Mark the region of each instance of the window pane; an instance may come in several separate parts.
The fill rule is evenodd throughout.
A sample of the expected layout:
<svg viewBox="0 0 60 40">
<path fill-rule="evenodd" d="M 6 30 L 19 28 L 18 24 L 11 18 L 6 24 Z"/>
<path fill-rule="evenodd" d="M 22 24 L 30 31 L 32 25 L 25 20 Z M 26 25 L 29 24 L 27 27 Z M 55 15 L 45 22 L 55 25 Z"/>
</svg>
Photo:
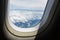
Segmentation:
<svg viewBox="0 0 60 40">
<path fill-rule="evenodd" d="M 39 26 L 41 21 L 46 5 L 48 0 L 9 0 L 8 3 L 8 19 L 9 23 L 11 26 L 12 27 L 17 29 L 17 27 L 20 28 L 25 28 L 23 29 L 28 28 L 32 28 L 38 29 L 39 28 L 38 24 Z M 34 30 L 35 29 L 33 29 L 33 30 Z"/>
</svg>

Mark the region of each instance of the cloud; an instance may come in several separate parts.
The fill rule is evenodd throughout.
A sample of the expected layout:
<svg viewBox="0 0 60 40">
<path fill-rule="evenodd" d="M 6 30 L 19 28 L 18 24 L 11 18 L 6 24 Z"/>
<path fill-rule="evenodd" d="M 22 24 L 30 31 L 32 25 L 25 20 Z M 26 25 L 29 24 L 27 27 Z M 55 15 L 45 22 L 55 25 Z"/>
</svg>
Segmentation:
<svg viewBox="0 0 60 40">
<path fill-rule="evenodd" d="M 23 22 L 24 23 L 28 21 L 29 20 L 41 19 L 46 6 L 47 0 L 10 0 L 9 4 L 10 2 L 9 7 L 9 11 L 10 9 L 9 14 L 9 15 L 12 21 L 15 22 L 14 19 L 18 22 Z M 15 9 L 16 9 L 16 10 L 15 11 Z"/>
<path fill-rule="evenodd" d="M 12 11 L 10 12 L 10 18 L 12 22 L 15 22 L 15 20 L 18 22 L 23 22 L 24 23 L 30 20 L 35 20 L 35 19 L 39 19 L 40 20 L 42 16 L 44 14 L 41 12 L 42 14 L 39 14 L 38 12 L 34 14 L 34 13 L 31 12 L 17 12 L 17 11 Z M 14 19 L 15 19 L 15 20 Z"/>
</svg>

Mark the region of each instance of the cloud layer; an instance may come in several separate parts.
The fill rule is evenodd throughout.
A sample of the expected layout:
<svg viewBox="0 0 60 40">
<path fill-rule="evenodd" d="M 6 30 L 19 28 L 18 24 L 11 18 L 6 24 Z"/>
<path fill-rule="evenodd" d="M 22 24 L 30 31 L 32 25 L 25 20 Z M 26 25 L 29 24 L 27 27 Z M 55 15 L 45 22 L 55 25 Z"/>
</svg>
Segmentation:
<svg viewBox="0 0 60 40">
<path fill-rule="evenodd" d="M 8 7 L 9 8 L 8 13 L 8 15 L 11 21 L 17 26 L 24 28 L 32 27 L 38 24 L 38 22 L 39 24 L 42 17 L 46 6 L 47 0 L 10 0 Z"/>
</svg>

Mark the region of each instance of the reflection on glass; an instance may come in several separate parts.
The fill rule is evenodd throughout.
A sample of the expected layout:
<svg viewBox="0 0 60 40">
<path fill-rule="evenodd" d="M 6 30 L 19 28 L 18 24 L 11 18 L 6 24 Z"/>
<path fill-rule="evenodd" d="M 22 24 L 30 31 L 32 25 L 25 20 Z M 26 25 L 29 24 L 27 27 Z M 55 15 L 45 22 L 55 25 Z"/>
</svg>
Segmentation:
<svg viewBox="0 0 60 40">
<path fill-rule="evenodd" d="M 47 3 L 47 0 L 9 0 L 8 9 L 8 19 L 9 19 L 12 24 L 13 22 L 13 25 L 17 26 L 15 27 L 25 28 L 29 28 L 34 27 L 39 24 L 40 24 L 41 20 L 42 17 Z"/>
</svg>

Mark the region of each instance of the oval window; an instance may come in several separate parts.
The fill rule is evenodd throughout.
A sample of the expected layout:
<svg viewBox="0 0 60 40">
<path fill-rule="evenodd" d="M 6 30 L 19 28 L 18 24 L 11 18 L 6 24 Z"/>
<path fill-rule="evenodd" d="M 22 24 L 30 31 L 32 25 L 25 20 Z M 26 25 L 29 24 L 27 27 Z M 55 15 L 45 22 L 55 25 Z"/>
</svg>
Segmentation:
<svg viewBox="0 0 60 40">
<path fill-rule="evenodd" d="M 38 30 L 38 29 L 40 25 L 41 20 L 44 13 L 45 8 L 48 0 L 9 0 L 8 3 L 8 11 L 7 15 L 8 19 L 8 22 L 13 29 L 17 31 L 24 32 L 31 32 L 37 30 Z"/>
</svg>

